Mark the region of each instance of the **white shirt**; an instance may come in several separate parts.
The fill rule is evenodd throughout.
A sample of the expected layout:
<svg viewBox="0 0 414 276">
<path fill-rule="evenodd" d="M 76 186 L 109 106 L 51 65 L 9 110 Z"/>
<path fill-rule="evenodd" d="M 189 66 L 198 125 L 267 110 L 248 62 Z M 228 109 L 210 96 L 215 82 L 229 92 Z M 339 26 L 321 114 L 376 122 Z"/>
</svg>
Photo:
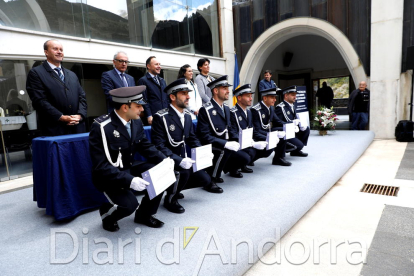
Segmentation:
<svg viewBox="0 0 414 276">
<path fill-rule="evenodd" d="M 236 103 L 244 112 L 247 119 L 247 110 L 243 109 L 243 107 L 242 107 L 237 103 Z"/>
<path fill-rule="evenodd" d="M 224 110 L 223 105 L 222 105 L 218 104 L 214 99 L 215 98 L 212 98 L 210 99 L 217 103 L 218 106 L 219 105 L 219 106 L 223 112 L 224 114 Z"/>
<path fill-rule="evenodd" d="M 263 101 L 261 101 L 266 108 L 267 108 L 269 112 L 269 116 L 270 114 L 270 108 L 268 107 L 267 106 Z"/>
<path fill-rule="evenodd" d="M 187 109 L 193 112 L 196 111 L 197 111 L 201 108 L 202 104 L 202 99 L 198 91 L 198 89 L 197 84 L 192 82 L 193 81 L 188 81 L 187 84 L 188 88 L 194 91 L 190 92 L 189 93 L 190 97 L 189 102 Z M 191 116 L 193 120 L 197 118 L 196 117 L 192 112 Z"/>
<path fill-rule="evenodd" d="M 115 114 L 116 114 L 123 124 L 125 126 L 128 122 L 121 117 L 117 112 L 115 109 Z"/>
<path fill-rule="evenodd" d="M 61 65 L 57 66 L 56 66 L 48 61 L 47 62 L 53 71 L 59 76 L 59 72 L 58 74 L 57 70 L 53 70 L 56 68 L 60 68 L 61 69 Z M 63 70 L 61 70 L 59 71 L 63 74 L 61 75 L 64 75 Z"/>
<path fill-rule="evenodd" d="M 177 114 L 180 119 L 181 122 L 183 127 L 184 127 L 184 119 L 185 121 L 184 113 L 179 111 L 171 104 L 170 103 L 170 107 L 172 107 L 172 108 Z"/>
</svg>

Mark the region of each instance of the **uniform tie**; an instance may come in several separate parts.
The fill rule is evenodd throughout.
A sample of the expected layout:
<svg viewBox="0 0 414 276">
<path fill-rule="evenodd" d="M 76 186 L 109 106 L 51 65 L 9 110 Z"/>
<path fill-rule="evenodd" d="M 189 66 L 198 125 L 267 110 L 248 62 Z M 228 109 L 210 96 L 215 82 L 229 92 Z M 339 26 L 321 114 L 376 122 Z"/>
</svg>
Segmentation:
<svg viewBox="0 0 414 276">
<path fill-rule="evenodd" d="M 63 70 L 61 68 L 57 67 L 53 69 L 57 72 L 57 73 L 62 81 L 64 82 L 64 76 L 61 70 Z"/>
<path fill-rule="evenodd" d="M 131 127 L 130 122 L 127 122 L 125 126 L 130 137 L 131 137 Z"/>
<path fill-rule="evenodd" d="M 121 78 L 121 79 L 124 85 L 124 87 L 128 87 L 127 80 L 126 82 L 125 74 L 123 73 L 120 74 Z"/>
</svg>

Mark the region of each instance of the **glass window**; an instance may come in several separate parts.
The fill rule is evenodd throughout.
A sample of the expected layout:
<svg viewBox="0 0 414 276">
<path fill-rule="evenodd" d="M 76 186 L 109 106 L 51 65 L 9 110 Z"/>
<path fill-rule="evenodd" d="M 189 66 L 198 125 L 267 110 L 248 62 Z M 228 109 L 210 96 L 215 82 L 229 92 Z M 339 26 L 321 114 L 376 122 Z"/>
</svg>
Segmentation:
<svg viewBox="0 0 414 276">
<path fill-rule="evenodd" d="M 348 99 L 349 97 L 349 76 L 345 76 L 347 77 L 338 77 L 334 78 L 320 79 L 321 86 L 323 82 L 327 82 L 327 85 L 331 87 L 334 93 L 334 99 Z"/>
</svg>

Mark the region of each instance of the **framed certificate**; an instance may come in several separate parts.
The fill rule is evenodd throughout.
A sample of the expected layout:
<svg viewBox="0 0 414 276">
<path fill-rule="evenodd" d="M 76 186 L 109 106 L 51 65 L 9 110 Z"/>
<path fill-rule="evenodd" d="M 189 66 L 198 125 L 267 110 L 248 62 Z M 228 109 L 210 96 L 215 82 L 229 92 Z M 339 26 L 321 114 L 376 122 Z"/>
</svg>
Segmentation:
<svg viewBox="0 0 414 276">
<path fill-rule="evenodd" d="M 272 131 L 274 132 L 269 132 L 267 133 L 267 137 L 266 142 L 268 143 L 266 147 L 266 150 L 268 150 L 272 149 L 276 147 L 279 141 L 278 135 L 278 131 Z"/>
<path fill-rule="evenodd" d="M 144 180 L 150 183 L 147 187 L 148 194 L 151 200 L 158 195 L 164 191 L 172 184 L 176 182 L 176 179 L 173 166 L 171 166 L 171 159 L 167 158 L 160 163 L 142 174 Z"/>
<path fill-rule="evenodd" d="M 191 159 L 196 162 L 193 165 L 193 172 L 195 172 L 208 167 L 212 166 L 212 158 L 209 157 L 212 155 L 212 146 L 213 145 L 209 144 L 207 145 L 191 149 Z"/>
<path fill-rule="evenodd" d="M 293 123 L 288 123 L 283 125 L 283 130 L 284 130 L 286 134 L 284 139 L 286 140 L 290 139 L 295 138 L 295 124 Z"/>
<path fill-rule="evenodd" d="M 239 139 L 240 149 L 242 149 L 253 146 L 252 145 L 253 139 L 253 128 L 246 128 L 248 129 L 240 130 L 239 133 Z"/>
</svg>

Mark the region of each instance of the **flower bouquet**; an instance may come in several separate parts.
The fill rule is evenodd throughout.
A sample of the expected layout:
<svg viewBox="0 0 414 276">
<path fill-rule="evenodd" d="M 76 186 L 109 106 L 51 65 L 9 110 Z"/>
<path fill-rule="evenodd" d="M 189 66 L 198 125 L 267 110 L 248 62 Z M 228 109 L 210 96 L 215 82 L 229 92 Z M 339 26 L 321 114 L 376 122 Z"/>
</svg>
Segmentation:
<svg viewBox="0 0 414 276">
<path fill-rule="evenodd" d="M 323 135 L 327 135 L 327 131 L 330 130 L 335 130 L 336 123 L 334 123 L 338 120 L 337 116 L 333 110 L 332 106 L 331 109 L 323 107 L 321 107 L 316 113 L 313 124 L 313 126 L 319 130 L 319 134 L 323 136 Z"/>
</svg>

